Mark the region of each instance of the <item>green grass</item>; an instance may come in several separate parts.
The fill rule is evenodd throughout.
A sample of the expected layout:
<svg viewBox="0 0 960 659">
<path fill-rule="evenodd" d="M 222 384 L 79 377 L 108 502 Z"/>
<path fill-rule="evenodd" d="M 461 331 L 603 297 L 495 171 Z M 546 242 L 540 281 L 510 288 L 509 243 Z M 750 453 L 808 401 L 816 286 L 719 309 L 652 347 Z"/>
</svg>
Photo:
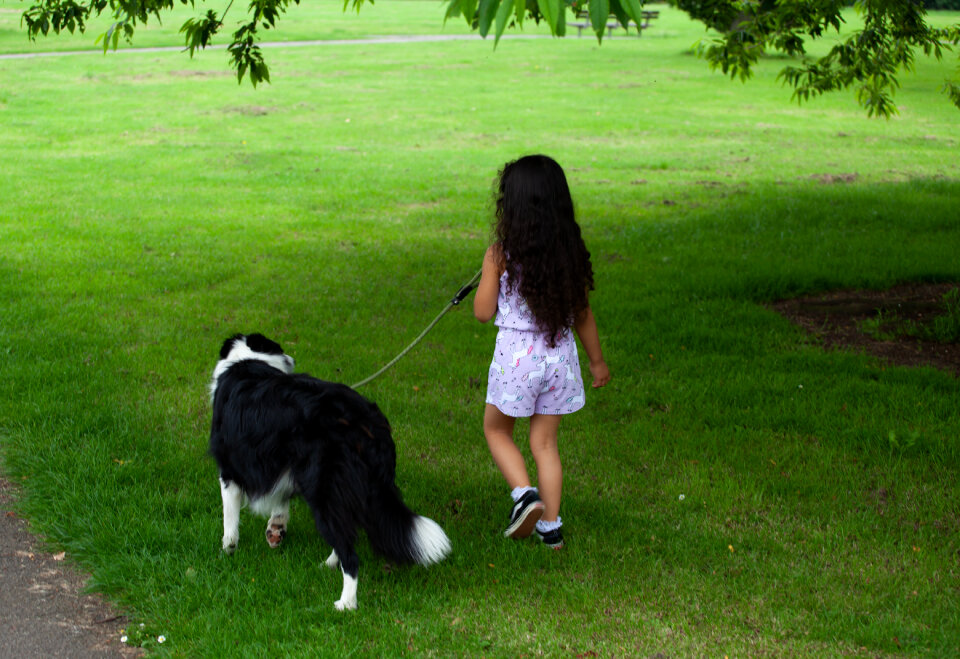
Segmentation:
<svg viewBox="0 0 960 659">
<path fill-rule="evenodd" d="M 936 90 L 952 65 L 921 60 L 898 94 L 899 117 L 867 121 L 849 93 L 797 107 L 774 78 L 783 60 L 766 60 L 748 85 L 726 81 L 688 53 L 701 31 L 682 15 L 661 7 L 662 17 L 642 39 L 512 41 L 339 46 L 270 50 L 273 84 L 254 90 L 237 84 L 222 54 L 136 53 L 0 61 L 0 436 L 5 472 L 23 486 L 21 509 L 38 531 L 94 576 L 91 581 L 149 633 L 167 636 L 158 653 L 177 656 L 516 655 L 742 656 L 945 656 L 960 653 L 957 556 L 960 549 L 960 395 L 955 377 L 930 369 L 893 368 L 861 354 L 826 352 L 762 303 L 787 296 L 845 286 L 883 287 L 900 281 L 960 281 L 959 171 L 957 113 Z M 348 616 L 332 610 L 342 578 L 321 565 L 327 549 L 299 504 L 284 549 L 269 551 L 258 520 L 244 516 L 237 555 L 223 558 L 217 472 L 205 449 L 209 412 L 206 388 L 221 340 L 235 331 L 261 331 L 282 342 L 304 371 L 329 379 L 357 382 L 401 350 L 476 270 L 489 238 L 492 179 L 505 161 L 532 150 L 551 153 L 566 167 L 598 279 L 593 302 L 614 381 L 561 425 L 566 551 L 556 553 L 501 538 L 507 492 L 481 437 L 482 388 L 495 333 L 462 309 L 449 314 L 412 354 L 363 391 L 383 408 L 396 430 L 399 484 L 412 508 L 439 521 L 454 542 L 453 556 L 431 569 L 388 567 L 361 542 L 360 611 Z M 404 3 L 417 17 L 441 15 L 435 3 Z M 395 5 L 380 2 L 360 15 L 394 15 Z"/>
</svg>

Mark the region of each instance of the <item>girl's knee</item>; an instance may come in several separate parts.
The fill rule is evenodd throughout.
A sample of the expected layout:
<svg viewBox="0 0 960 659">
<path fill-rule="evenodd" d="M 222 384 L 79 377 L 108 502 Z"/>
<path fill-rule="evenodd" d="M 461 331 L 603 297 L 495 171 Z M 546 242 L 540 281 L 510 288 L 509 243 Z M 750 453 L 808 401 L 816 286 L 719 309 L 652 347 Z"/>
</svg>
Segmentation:
<svg viewBox="0 0 960 659">
<path fill-rule="evenodd" d="M 553 452 L 557 450 L 557 434 L 561 416 L 545 415 L 536 414 L 531 418 L 530 427 L 530 447 L 532 452 L 549 451 Z"/>
<path fill-rule="evenodd" d="M 487 404 L 483 420 L 483 426 L 485 434 L 489 437 L 493 434 L 506 434 L 512 437 L 515 421 L 513 417 L 508 416 L 492 405 Z"/>
<path fill-rule="evenodd" d="M 534 456 L 544 456 L 559 455 L 557 433 L 537 433 L 531 432 L 529 445 L 530 449 Z"/>
<path fill-rule="evenodd" d="M 538 462 L 545 457 L 559 457 L 559 452 L 556 440 L 552 442 L 546 441 L 535 441 L 531 436 L 530 449 L 532 454 Z"/>
</svg>

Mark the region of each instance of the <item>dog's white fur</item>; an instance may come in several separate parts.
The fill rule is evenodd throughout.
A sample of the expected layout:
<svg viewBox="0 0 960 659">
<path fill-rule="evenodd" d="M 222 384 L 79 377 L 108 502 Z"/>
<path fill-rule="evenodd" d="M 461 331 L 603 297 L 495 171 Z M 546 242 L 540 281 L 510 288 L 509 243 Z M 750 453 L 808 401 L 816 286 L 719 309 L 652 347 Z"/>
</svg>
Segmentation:
<svg viewBox="0 0 960 659">
<path fill-rule="evenodd" d="M 295 360 L 287 354 L 274 355 L 255 352 L 248 347 L 244 339 L 239 339 L 233 346 L 228 356 L 224 359 L 219 360 L 214 370 L 209 388 L 211 404 L 215 397 L 219 379 L 222 374 L 233 365 L 244 360 L 257 360 L 265 363 L 287 374 L 293 373 L 295 366 Z"/>
</svg>

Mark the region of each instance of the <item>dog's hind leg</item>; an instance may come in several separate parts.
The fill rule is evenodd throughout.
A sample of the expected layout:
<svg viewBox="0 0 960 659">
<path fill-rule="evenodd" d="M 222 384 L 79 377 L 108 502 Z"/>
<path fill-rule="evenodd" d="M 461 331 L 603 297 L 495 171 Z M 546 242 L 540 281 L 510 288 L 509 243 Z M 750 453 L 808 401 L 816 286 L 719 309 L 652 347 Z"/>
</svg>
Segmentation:
<svg viewBox="0 0 960 659">
<path fill-rule="evenodd" d="M 343 575 L 343 585 L 340 598 L 333 603 L 337 610 L 353 610 L 357 608 L 357 589 L 359 565 L 360 561 L 353 545 L 356 540 L 356 531 L 341 518 L 331 515 L 326 517 L 319 512 L 317 508 L 312 507 L 317 528 L 320 534 L 333 548 L 325 563 L 329 567 L 335 569 L 338 563 Z M 334 519 L 333 525 L 325 520 Z"/>
<path fill-rule="evenodd" d="M 338 564 L 343 575 L 343 584 L 340 598 L 333 603 L 337 610 L 355 610 L 357 606 L 357 591 L 359 564 L 359 558 L 352 545 L 352 541 L 347 543 L 343 542 L 338 543 L 339 551 L 335 548 L 325 562 L 328 567 L 335 569 Z M 334 539 L 328 535 L 329 531 L 323 528 L 322 533 L 328 540 Z"/>
<path fill-rule="evenodd" d="M 339 558 L 335 550 L 332 550 L 329 556 L 325 561 L 326 566 L 331 569 L 337 569 L 340 563 Z"/>
<path fill-rule="evenodd" d="M 239 486 L 235 483 L 225 481 L 221 478 L 220 483 L 223 506 L 223 529 L 222 548 L 225 553 L 230 554 L 234 552 L 237 546 L 239 535 L 239 518 L 243 495 Z"/>
<path fill-rule="evenodd" d="M 359 562 L 359 558 L 352 546 L 342 546 L 339 554 L 335 548 L 325 561 L 325 565 L 333 570 L 339 566 L 343 576 L 343 584 L 340 598 L 334 602 L 335 608 L 340 611 L 357 609 L 357 593 Z"/>
<path fill-rule="evenodd" d="M 351 496 L 349 485 L 335 478 L 297 478 L 297 483 L 308 483 L 307 487 L 302 488 L 301 493 L 311 510 L 317 530 L 333 551 L 325 561 L 327 566 L 334 568 L 339 564 L 343 577 L 343 584 L 340 598 L 334 602 L 335 608 L 340 611 L 357 609 L 357 588 L 360 559 L 354 548 L 357 537 L 358 528 L 353 511 L 357 508 L 356 498 Z"/>
<path fill-rule="evenodd" d="M 285 537 L 287 526 L 289 519 L 289 500 L 278 503 L 274 505 L 265 533 L 266 539 L 271 548 L 277 548 Z"/>
</svg>

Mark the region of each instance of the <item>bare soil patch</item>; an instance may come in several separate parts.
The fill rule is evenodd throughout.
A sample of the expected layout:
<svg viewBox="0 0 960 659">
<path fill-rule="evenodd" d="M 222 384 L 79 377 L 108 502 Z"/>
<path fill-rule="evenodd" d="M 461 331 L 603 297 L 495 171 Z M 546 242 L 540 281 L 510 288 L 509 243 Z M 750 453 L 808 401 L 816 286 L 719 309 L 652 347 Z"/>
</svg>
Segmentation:
<svg viewBox="0 0 960 659">
<path fill-rule="evenodd" d="M 878 291 L 846 289 L 775 302 L 768 306 L 803 328 L 829 349 L 849 349 L 873 355 L 890 364 L 906 366 L 932 366 L 960 376 L 960 344 L 924 341 L 908 336 L 899 336 L 891 340 L 879 340 L 863 331 L 863 323 L 881 316 L 892 316 L 921 325 L 930 325 L 935 317 L 946 312 L 943 295 L 960 287 L 960 283 L 908 283 Z"/>
</svg>

